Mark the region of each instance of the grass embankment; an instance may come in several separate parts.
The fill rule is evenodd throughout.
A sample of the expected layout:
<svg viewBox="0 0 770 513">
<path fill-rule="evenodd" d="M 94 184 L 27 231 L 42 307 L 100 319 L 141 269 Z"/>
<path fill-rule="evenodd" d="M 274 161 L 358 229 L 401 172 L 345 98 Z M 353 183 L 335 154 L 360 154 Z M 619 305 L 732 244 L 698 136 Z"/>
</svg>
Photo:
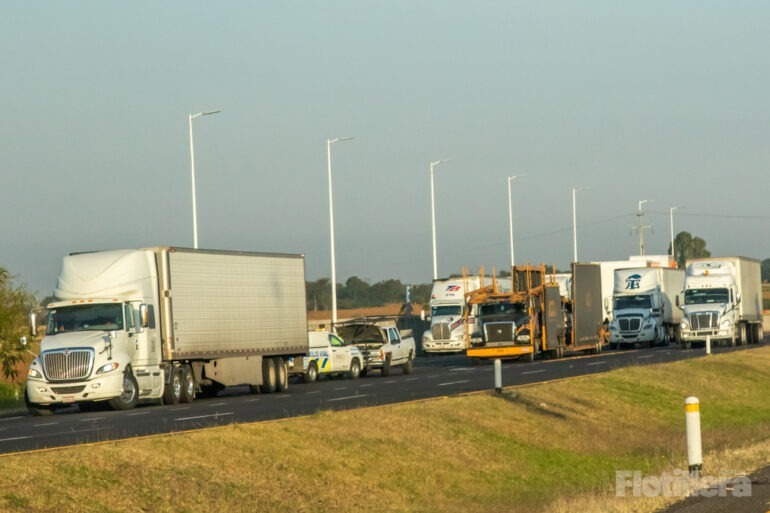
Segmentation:
<svg viewBox="0 0 770 513">
<path fill-rule="evenodd" d="M 704 473 L 717 473 L 722 469 L 752 469 L 770 461 L 770 372 L 770 347 L 658 366 L 629 368 L 602 375 L 505 390 L 502 395 L 480 394 L 346 412 L 321 412 L 310 417 L 270 423 L 229 426 L 207 431 L 0 457 L 0 510 L 14 512 L 207 511 L 336 512 L 381 511 L 496 512 L 653 511 L 662 499 L 615 498 L 615 470 L 637 470 L 648 476 L 687 467 L 683 399 L 691 394 L 700 397 L 704 446 Z"/>
</svg>

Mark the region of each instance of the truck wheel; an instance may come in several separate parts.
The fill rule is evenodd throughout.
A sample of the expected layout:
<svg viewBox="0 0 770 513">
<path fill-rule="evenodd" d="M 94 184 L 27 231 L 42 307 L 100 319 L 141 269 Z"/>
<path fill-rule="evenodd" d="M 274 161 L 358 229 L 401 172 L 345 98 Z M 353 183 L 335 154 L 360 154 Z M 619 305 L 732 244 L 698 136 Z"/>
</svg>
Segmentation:
<svg viewBox="0 0 770 513">
<path fill-rule="evenodd" d="M 413 361 L 411 357 L 410 357 L 405 364 L 402 365 L 402 369 L 404 374 L 412 374 L 413 370 Z"/>
<path fill-rule="evenodd" d="M 764 334 L 763 327 L 761 323 L 759 323 L 755 325 L 754 330 L 755 332 L 754 343 L 759 344 L 763 343 L 764 339 Z"/>
<path fill-rule="evenodd" d="M 351 379 L 357 379 L 359 378 L 361 373 L 361 369 L 360 364 L 358 359 L 354 359 L 351 363 L 350 369 L 348 373 L 348 377 Z"/>
<path fill-rule="evenodd" d="M 195 397 L 195 388 L 196 388 L 194 376 L 192 369 L 188 364 L 181 367 L 181 378 L 180 401 L 182 403 L 191 403 Z"/>
<path fill-rule="evenodd" d="M 51 416 L 54 412 L 54 408 L 51 406 L 46 406 L 34 404 L 29 401 L 28 395 L 25 388 L 24 400 L 26 407 L 30 413 L 34 416 Z"/>
<path fill-rule="evenodd" d="M 274 363 L 276 371 L 276 392 L 285 392 L 288 388 L 288 374 L 287 365 L 284 359 L 280 357 L 274 359 Z"/>
<path fill-rule="evenodd" d="M 318 377 L 318 369 L 315 362 L 311 361 L 308 366 L 307 371 L 303 374 L 303 378 L 306 383 L 311 383 L 316 381 Z"/>
<path fill-rule="evenodd" d="M 171 405 L 179 404 L 182 392 L 182 380 L 181 369 L 178 367 L 172 366 L 168 369 L 171 375 L 169 381 L 166 383 L 163 394 L 163 400 L 164 404 Z"/>
<path fill-rule="evenodd" d="M 262 369 L 262 379 L 261 392 L 266 394 L 275 393 L 277 385 L 276 382 L 276 372 L 275 365 L 272 358 L 263 358 Z"/>
<path fill-rule="evenodd" d="M 109 404 L 113 410 L 128 410 L 133 408 L 138 404 L 139 388 L 135 377 L 130 369 L 125 370 L 121 394 L 117 397 L 109 400 Z"/>
<path fill-rule="evenodd" d="M 747 326 L 745 323 L 741 323 L 740 325 L 738 345 L 744 345 L 748 344 L 748 333 Z"/>
</svg>

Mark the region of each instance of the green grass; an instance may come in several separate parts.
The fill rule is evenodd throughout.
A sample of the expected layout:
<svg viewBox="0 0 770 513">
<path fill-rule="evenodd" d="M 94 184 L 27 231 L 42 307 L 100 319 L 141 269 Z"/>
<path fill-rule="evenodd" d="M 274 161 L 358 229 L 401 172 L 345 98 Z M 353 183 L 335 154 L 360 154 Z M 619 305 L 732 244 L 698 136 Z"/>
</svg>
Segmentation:
<svg viewBox="0 0 770 513">
<path fill-rule="evenodd" d="M 577 379 L 507 389 L 500 395 L 485 393 L 343 412 L 322 411 L 307 417 L 283 421 L 229 426 L 198 432 L 0 457 L 0 481 L 6 484 L 0 499 L 0 511 L 32 513 L 45 511 L 78 512 L 128 511 L 179 512 L 217 511 L 326 512 L 344 513 L 361 511 L 484 512 L 653 511 L 666 502 L 614 497 L 616 470 L 638 470 L 649 476 L 667 470 L 687 468 L 683 401 L 690 395 L 700 397 L 706 471 L 716 472 L 724 468 L 749 470 L 770 460 L 770 403 L 766 392 L 770 387 L 770 347 L 752 350 L 649 367 L 634 367 Z"/>
</svg>

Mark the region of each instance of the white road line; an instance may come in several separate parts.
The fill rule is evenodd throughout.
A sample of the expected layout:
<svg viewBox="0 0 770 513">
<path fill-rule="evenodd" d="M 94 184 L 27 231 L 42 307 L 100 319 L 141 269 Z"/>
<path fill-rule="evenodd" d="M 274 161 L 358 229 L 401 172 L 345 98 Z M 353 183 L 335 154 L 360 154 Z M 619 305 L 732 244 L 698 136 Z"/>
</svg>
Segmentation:
<svg viewBox="0 0 770 513">
<path fill-rule="evenodd" d="M 321 392 L 320 390 L 313 390 L 315 391 L 311 391 L 307 393 L 307 395 L 318 394 L 322 393 Z"/>
<path fill-rule="evenodd" d="M 151 413 L 150 411 L 143 411 L 145 412 L 141 412 L 131 413 L 127 414 L 127 416 L 134 416 L 147 415 Z"/>
<path fill-rule="evenodd" d="M 536 370 L 532 371 L 522 372 L 522 375 L 525 375 L 539 373 L 545 372 L 545 370 L 543 369 L 539 370 Z"/>
<path fill-rule="evenodd" d="M 360 388 L 370 387 L 374 385 L 371 383 L 366 383 L 368 384 L 364 384 L 360 385 Z M 315 393 L 314 391 L 313 393 Z"/>
<path fill-rule="evenodd" d="M 191 408 L 189 407 L 176 407 L 178 408 L 174 408 L 170 411 L 183 411 L 188 410 Z"/>
<path fill-rule="evenodd" d="M 416 381 L 420 379 L 416 377 L 411 377 L 413 378 L 408 378 L 404 381 Z"/>
<path fill-rule="evenodd" d="M 640 356 L 639 359 L 648 358 L 652 358 L 656 355 L 643 355 L 645 356 Z"/>
<path fill-rule="evenodd" d="M 368 396 L 365 394 L 360 394 L 358 395 L 350 396 L 337 398 L 329 399 L 328 402 L 344 401 L 345 400 L 357 399 L 362 398 Z"/>
<path fill-rule="evenodd" d="M 95 417 L 93 418 L 79 419 L 80 422 L 85 422 L 96 421 L 105 419 L 105 417 Z"/>
<path fill-rule="evenodd" d="M 599 361 L 601 362 L 596 362 L 588 363 L 587 366 L 589 366 L 605 364 L 608 363 L 605 361 Z"/>
<path fill-rule="evenodd" d="M 447 386 L 457 384 L 467 383 L 470 381 L 468 380 L 461 380 L 459 381 L 450 382 L 446 383 L 441 383 L 437 385 L 439 386 Z"/>
<path fill-rule="evenodd" d="M 209 415 L 205 415 L 189 417 L 178 418 L 173 420 L 177 421 L 196 420 L 206 418 L 211 418 L 211 417 L 215 418 L 227 416 L 234 415 L 234 412 L 227 412 L 223 413 L 217 413 Z"/>
<path fill-rule="evenodd" d="M 477 369 L 476 368 L 472 368 L 462 367 L 460 368 L 452 368 L 448 369 L 450 373 L 451 372 L 473 372 Z"/>
<path fill-rule="evenodd" d="M 5 421 L 13 420 L 17 419 L 24 418 L 24 416 L 15 416 L 17 417 L 12 417 L 1 419 L 0 418 L 0 422 Z"/>
<path fill-rule="evenodd" d="M 442 377 L 442 375 L 440 374 L 433 374 L 435 375 L 431 375 L 427 376 L 427 378 L 432 379 L 440 377 Z"/>
<path fill-rule="evenodd" d="M 349 388 L 347 387 L 339 387 L 332 390 L 337 391 L 347 390 Z"/>
<path fill-rule="evenodd" d="M 219 403 L 215 403 L 207 405 L 207 406 L 211 407 L 222 406 L 228 404 L 225 402 L 221 402 Z"/>
<path fill-rule="evenodd" d="M 20 440 L 26 439 L 33 438 L 33 436 L 25 436 L 21 437 L 16 437 L 12 438 L 0 439 L 0 443 L 5 442 Z"/>
<path fill-rule="evenodd" d="M 396 381 L 394 380 L 388 380 L 390 381 L 386 381 L 383 383 L 388 384 L 396 383 Z"/>
<path fill-rule="evenodd" d="M 51 423 L 35 424 L 34 423 L 33 427 L 45 427 L 59 424 L 59 422 L 49 422 Z"/>
</svg>

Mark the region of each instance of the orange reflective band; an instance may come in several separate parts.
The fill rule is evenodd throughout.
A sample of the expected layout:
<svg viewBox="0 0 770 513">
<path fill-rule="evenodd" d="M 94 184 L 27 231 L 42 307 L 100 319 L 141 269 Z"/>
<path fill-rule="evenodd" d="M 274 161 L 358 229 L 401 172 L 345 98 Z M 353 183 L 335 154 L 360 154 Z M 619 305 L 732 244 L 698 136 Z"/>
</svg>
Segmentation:
<svg viewBox="0 0 770 513">
<path fill-rule="evenodd" d="M 699 412 L 699 405 L 700 404 L 697 403 L 693 404 L 686 404 L 686 413 L 695 413 Z"/>
</svg>

